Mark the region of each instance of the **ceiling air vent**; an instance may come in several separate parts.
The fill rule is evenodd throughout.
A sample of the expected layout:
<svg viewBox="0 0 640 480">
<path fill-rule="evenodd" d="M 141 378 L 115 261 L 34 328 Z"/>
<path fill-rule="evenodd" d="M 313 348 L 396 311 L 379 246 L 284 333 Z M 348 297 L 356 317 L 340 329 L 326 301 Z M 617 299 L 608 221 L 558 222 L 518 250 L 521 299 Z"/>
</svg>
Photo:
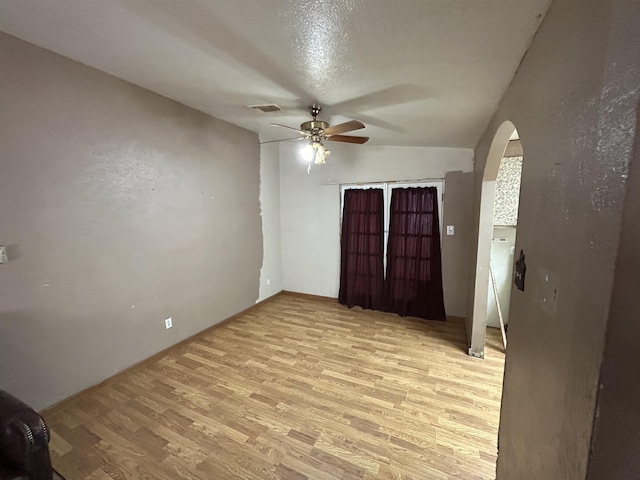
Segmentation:
<svg viewBox="0 0 640 480">
<path fill-rule="evenodd" d="M 249 105 L 248 107 L 252 109 L 262 111 L 260 112 L 267 113 L 278 112 L 282 110 L 280 107 L 274 104 L 267 104 L 265 105 Z"/>
</svg>

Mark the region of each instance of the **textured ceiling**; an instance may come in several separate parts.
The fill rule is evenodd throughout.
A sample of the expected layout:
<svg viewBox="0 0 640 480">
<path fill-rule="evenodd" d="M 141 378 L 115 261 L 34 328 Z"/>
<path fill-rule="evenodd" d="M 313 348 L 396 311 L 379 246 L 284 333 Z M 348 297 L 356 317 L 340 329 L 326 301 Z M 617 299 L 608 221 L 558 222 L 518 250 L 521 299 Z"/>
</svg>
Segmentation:
<svg viewBox="0 0 640 480">
<path fill-rule="evenodd" d="M 320 119 L 336 123 L 353 118 L 363 121 L 368 127 L 357 133 L 370 136 L 372 144 L 474 147 L 488 123 L 552 0 L 111 0 L 0 0 L 0 30 L 8 33 L 258 133 L 263 141 L 289 137 L 289 131 L 269 126 L 269 121 L 295 126 L 308 119 L 307 106 L 315 101 L 324 107 Z M 284 111 L 266 114 L 246 108 L 247 104 L 277 103 Z"/>
</svg>

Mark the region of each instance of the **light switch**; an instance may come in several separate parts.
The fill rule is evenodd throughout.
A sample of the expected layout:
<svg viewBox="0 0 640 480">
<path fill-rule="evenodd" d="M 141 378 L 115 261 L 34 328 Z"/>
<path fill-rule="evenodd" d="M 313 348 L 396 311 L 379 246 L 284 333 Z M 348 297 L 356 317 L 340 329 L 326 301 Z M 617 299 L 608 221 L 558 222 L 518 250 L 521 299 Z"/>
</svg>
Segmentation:
<svg viewBox="0 0 640 480">
<path fill-rule="evenodd" d="M 446 229 L 446 234 L 450 236 L 451 236 L 455 234 L 455 227 L 452 225 L 448 225 Z"/>
</svg>

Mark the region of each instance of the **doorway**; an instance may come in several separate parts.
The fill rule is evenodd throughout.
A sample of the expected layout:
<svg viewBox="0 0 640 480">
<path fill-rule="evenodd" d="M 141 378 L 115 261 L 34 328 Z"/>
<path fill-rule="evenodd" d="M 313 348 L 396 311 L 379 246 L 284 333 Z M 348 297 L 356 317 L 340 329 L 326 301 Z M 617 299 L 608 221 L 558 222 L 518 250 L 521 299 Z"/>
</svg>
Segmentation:
<svg viewBox="0 0 640 480">
<path fill-rule="evenodd" d="M 490 256 L 490 281 L 487 302 L 487 328 L 501 330 L 505 333 L 508 328 L 510 300 L 511 296 L 518 217 L 523 155 L 522 145 L 517 130 L 512 134 L 499 166 L 496 180 L 493 219 L 493 232 Z M 485 341 L 485 349 L 489 346 L 489 340 L 497 336 L 495 332 L 488 332 Z M 503 338 L 502 342 L 506 342 L 506 332 Z M 506 349 L 506 345 L 502 343 L 501 347 Z"/>
<path fill-rule="evenodd" d="M 493 243 L 505 243 L 510 244 L 509 236 L 501 235 L 499 231 L 494 232 L 494 213 L 496 201 L 498 175 L 504 158 L 520 157 L 519 169 L 521 169 L 523 154 L 519 133 L 512 122 L 506 121 L 497 130 L 490 148 L 483 174 L 481 192 L 478 231 L 478 242 L 475 271 L 475 286 L 472 302 L 471 329 L 469 355 L 484 358 L 489 311 L 492 306 L 488 298 L 494 298 L 491 276 L 491 256 Z M 507 259 L 510 264 L 508 268 L 504 266 L 506 262 L 501 261 L 502 270 L 501 275 L 503 285 L 511 285 L 511 267 L 513 259 L 509 245 Z M 519 202 L 519 182 L 515 201 Z M 511 234 L 515 246 L 515 230 Z M 498 240 L 494 242 L 494 238 L 501 239 L 507 238 L 507 241 Z M 502 298 L 506 295 L 503 287 Z M 498 315 L 494 305 L 493 310 Z M 505 308 L 501 305 L 504 314 Z"/>
</svg>

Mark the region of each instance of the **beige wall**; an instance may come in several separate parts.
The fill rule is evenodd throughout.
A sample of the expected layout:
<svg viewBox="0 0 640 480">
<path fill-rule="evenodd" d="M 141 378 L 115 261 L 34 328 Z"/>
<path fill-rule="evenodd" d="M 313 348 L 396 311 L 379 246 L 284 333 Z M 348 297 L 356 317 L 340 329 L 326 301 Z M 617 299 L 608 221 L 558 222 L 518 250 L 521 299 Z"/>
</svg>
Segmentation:
<svg viewBox="0 0 640 480">
<path fill-rule="evenodd" d="M 306 171 L 307 166 L 299 155 L 300 145 L 293 143 L 282 143 L 280 147 L 280 169 L 283 289 L 287 290 L 337 298 L 339 289 L 340 249 L 340 184 L 435 179 L 444 179 L 443 223 L 456 227 L 456 236 L 442 236 L 443 286 L 447 315 L 465 316 L 466 292 L 459 285 L 465 285 L 468 277 L 471 234 L 471 209 L 473 182 L 472 149 L 416 147 L 359 146 L 331 143 L 332 153 L 325 166 L 313 166 L 309 175 Z"/>
<path fill-rule="evenodd" d="M 490 125 L 475 151 L 475 219 L 480 207 L 479 193 L 486 159 L 495 132 L 506 119 L 516 125 L 524 146 L 524 157 L 516 252 L 523 248 L 527 256 L 527 291 L 513 290 L 499 441 L 498 480 L 583 480 L 586 476 L 605 332 L 613 286 L 627 168 L 631 156 L 638 97 L 640 51 L 637 26 L 640 21 L 637 2 L 629 0 L 555 0 Z M 558 291 L 556 309 L 542 308 L 543 283 L 546 273 Z M 473 324 L 473 337 L 483 339 L 484 325 Z M 472 348 L 483 348 L 472 339 Z M 601 478 L 628 478 L 615 475 Z"/>
<path fill-rule="evenodd" d="M 9 245 L 9 262 L 0 266 L 0 386 L 38 408 L 52 404 L 256 303 L 263 252 L 259 198 L 259 149 L 256 135 L 6 35 L 0 34 L 0 214 L 0 243 Z M 173 317 L 173 329 L 164 329 L 164 318 Z"/>
</svg>

